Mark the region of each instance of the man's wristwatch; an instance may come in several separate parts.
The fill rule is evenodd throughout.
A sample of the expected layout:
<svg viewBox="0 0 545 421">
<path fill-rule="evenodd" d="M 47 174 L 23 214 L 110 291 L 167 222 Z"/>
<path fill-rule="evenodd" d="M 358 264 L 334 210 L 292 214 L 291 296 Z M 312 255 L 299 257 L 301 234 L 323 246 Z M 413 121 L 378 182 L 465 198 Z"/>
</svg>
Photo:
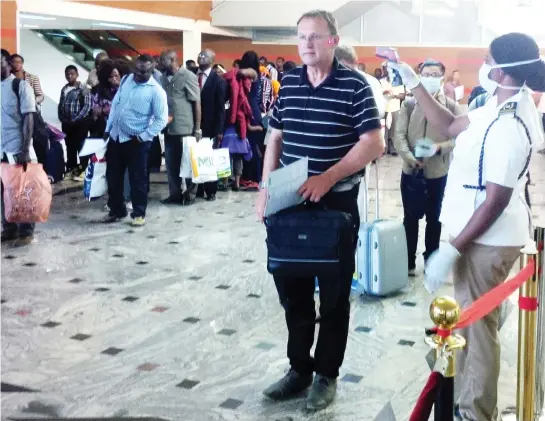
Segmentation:
<svg viewBox="0 0 545 421">
<path fill-rule="evenodd" d="M 202 134 L 202 130 L 200 129 L 196 130 L 194 130 L 194 134 Z"/>
<path fill-rule="evenodd" d="M 259 185 L 259 189 L 260 191 L 262 190 L 267 189 L 268 185 L 268 182 L 265 181 L 261 181 Z"/>
</svg>

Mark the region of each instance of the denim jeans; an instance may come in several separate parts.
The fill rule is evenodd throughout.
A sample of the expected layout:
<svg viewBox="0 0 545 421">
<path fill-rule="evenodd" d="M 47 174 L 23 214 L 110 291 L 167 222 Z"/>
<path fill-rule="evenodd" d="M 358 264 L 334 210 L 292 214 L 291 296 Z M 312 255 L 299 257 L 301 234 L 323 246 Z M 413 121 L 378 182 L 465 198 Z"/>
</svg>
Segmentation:
<svg viewBox="0 0 545 421">
<path fill-rule="evenodd" d="M 124 201 L 124 179 L 126 170 L 128 169 L 130 188 L 130 193 L 133 209 L 132 218 L 141 217 L 145 217 L 148 199 L 148 186 L 149 180 L 147 171 L 148 157 L 151 142 L 140 142 L 135 138 L 127 142 L 119 143 L 112 139 L 108 144 L 106 159 L 108 163 L 107 168 L 108 193 L 109 193 L 108 205 L 110 209 L 110 214 L 120 217 L 126 216 L 127 210 Z"/>
<path fill-rule="evenodd" d="M 425 215 L 426 219 L 425 244 L 424 260 L 425 260 L 435 251 L 439 248 L 441 232 L 441 224 L 439 220 L 444 193 L 446 185 L 447 176 L 433 179 L 428 179 L 424 177 L 422 169 L 419 171 L 410 175 L 403 173 L 401 179 L 401 192 L 404 211 L 404 225 L 407 239 L 408 255 L 408 269 L 414 269 L 416 265 L 416 255 L 418 240 L 419 226 L 419 222 Z"/>
</svg>

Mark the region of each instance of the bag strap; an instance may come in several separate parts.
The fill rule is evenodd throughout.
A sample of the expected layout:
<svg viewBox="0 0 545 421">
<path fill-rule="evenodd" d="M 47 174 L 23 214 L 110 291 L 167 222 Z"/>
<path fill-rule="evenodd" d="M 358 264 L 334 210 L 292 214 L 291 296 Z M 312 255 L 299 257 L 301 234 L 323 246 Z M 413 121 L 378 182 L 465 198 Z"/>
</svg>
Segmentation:
<svg viewBox="0 0 545 421">
<path fill-rule="evenodd" d="M 486 186 L 484 186 L 482 181 L 483 175 L 483 166 L 485 150 L 485 144 L 490 130 L 495 123 L 500 119 L 501 115 L 499 115 L 489 126 L 486 131 L 481 148 L 479 159 L 478 180 L 478 185 L 463 185 L 464 188 L 482 191 L 486 190 Z M 514 114 L 513 118 L 522 125 L 524 129 L 530 145 L 530 151 L 526 160 L 525 166 L 519 175 L 518 180 L 522 178 L 528 169 L 530 163 L 532 152 L 532 146 L 533 146 L 528 127 L 518 115 Z"/>
<path fill-rule="evenodd" d="M 18 106 L 19 112 L 20 110 L 20 87 L 22 80 L 17 78 L 15 78 L 12 82 L 12 89 L 17 98 Z"/>
</svg>

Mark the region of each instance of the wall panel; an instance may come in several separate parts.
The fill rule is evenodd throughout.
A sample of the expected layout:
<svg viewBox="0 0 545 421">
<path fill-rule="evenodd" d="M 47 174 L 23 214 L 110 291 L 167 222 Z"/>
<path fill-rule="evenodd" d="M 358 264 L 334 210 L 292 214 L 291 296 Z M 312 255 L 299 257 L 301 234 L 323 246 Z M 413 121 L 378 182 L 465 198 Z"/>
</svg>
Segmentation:
<svg viewBox="0 0 545 421">
<path fill-rule="evenodd" d="M 180 1 L 170 0 L 148 1 L 118 0 L 114 1 L 106 0 L 69 0 L 101 6 L 151 13 L 202 20 L 211 21 L 210 13 L 212 8 L 212 1 Z"/>
<path fill-rule="evenodd" d="M 0 11 L 1 15 L 0 30 L 1 47 L 13 54 L 17 51 L 17 5 L 16 1 L 8 0 L 0 0 Z"/>
</svg>

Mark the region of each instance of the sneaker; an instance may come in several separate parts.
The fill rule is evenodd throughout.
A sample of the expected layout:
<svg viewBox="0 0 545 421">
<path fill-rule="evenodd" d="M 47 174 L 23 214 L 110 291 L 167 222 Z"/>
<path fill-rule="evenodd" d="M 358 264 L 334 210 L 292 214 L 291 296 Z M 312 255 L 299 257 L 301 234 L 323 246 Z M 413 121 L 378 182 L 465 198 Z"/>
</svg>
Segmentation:
<svg viewBox="0 0 545 421">
<path fill-rule="evenodd" d="M 216 200 L 216 195 L 211 195 L 207 197 L 206 200 L 207 201 L 212 202 Z"/>
<path fill-rule="evenodd" d="M 181 198 L 178 198 L 170 196 L 165 199 L 161 200 L 161 204 L 166 204 L 164 205 L 173 204 L 181 204 L 182 200 Z"/>
<path fill-rule="evenodd" d="M 82 169 L 78 169 L 76 170 L 75 170 L 72 176 L 72 180 L 75 181 L 79 182 L 84 181 L 85 177 L 85 171 L 81 170 Z"/>
<path fill-rule="evenodd" d="M 182 202 L 182 205 L 185 206 L 190 206 L 195 204 L 196 200 L 194 199 L 184 198 Z"/>
<path fill-rule="evenodd" d="M 128 215 L 126 215 L 122 217 L 115 215 L 109 213 L 109 214 L 105 216 L 102 220 L 103 223 L 112 223 L 120 221 L 126 217 Z"/>
<path fill-rule="evenodd" d="M 414 268 L 408 270 L 408 276 L 411 277 L 416 277 L 416 269 Z"/>
<path fill-rule="evenodd" d="M 31 244 L 34 238 L 32 234 L 29 235 L 19 236 L 20 237 L 15 240 L 14 245 L 16 247 L 22 247 Z"/>
<path fill-rule="evenodd" d="M 132 202 L 129 201 L 125 203 L 126 208 L 128 212 L 132 212 L 133 210 Z"/>
<path fill-rule="evenodd" d="M 106 204 L 103 209 L 103 211 L 109 213 L 110 211 L 110 207 Z"/>
<path fill-rule="evenodd" d="M 337 384 L 337 380 L 333 378 L 330 378 L 317 374 L 314 379 L 307 401 L 307 409 L 312 411 L 324 409 L 332 403 L 336 395 Z"/>
<path fill-rule="evenodd" d="M 305 375 L 301 375 L 291 368 L 284 377 L 264 390 L 263 394 L 267 397 L 274 400 L 283 400 L 295 397 L 308 388 L 312 383 L 313 374 Z"/>
<path fill-rule="evenodd" d="M 143 217 L 134 217 L 131 222 L 132 226 L 139 227 L 144 226 L 145 224 L 145 218 Z"/>
</svg>

